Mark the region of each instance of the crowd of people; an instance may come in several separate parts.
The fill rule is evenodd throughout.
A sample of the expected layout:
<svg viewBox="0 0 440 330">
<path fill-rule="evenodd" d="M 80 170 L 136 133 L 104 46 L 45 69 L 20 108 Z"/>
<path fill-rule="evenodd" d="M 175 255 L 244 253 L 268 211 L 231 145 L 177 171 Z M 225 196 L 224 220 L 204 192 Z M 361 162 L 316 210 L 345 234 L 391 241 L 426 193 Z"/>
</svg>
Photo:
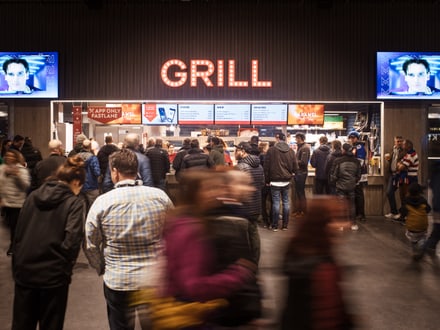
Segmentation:
<svg viewBox="0 0 440 330">
<path fill-rule="evenodd" d="M 82 246 L 90 265 L 103 279 L 109 329 L 134 329 L 136 316 L 143 329 L 149 329 L 157 321 L 153 309 L 157 296 L 170 297 L 180 306 L 198 309 L 197 316 L 182 317 L 183 324 L 179 328 L 214 329 L 218 326 L 242 326 L 262 316 L 261 300 L 263 293 L 258 277 L 261 245 L 258 225 L 276 232 L 296 226 L 284 256 L 283 270 L 288 279 L 287 298 L 280 321 L 283 330 L 299 324 L 312 328 L 333 324 L 338 329 L 353 329 L 353 320 L 343 301 L 342 289 L 339 285 L 340 270 L 332 252 L 336 234 L 345 228 L 358 231 L 358 221 L 365 221 L 364 187 L 367 181 L 367 151 L 359 133 L 353 130 L 344 143 L 334 139 L 330 145 L 323 135 L 313 153 L 302 132 L 295 134 L 296 148 L 290 143 L 291 136 L 278 132 L 273 143 L 262 142 L 257 135 L 235 145 L 235 165 L 220 137 L 210 137 L 202 150 L 198 139 L 184 139 L 182 148 L 171 158 L 162 138 L 151 139 L 144 150 L 137 134 L 126 134 L 122 147 L 115 145 L 110 135 L 105 138 L 105 145 L 98 149 L 83 133 L 77 137 L 75 146 L 66 157 L 61 140 L 51 140 L 48 144 L 50 155 L 44 159 L 29 139 L 18 135 L 2 144 L 0 174 L 0 194 L 4 219 L 11 231 L 10 244 L 7 254 L 11 256 L 15 288 L 13 312 L 13 329 L 45 328 L 62 329 L 73 268 Z M 427 238 L 429 205 L 418 182 L 418 157 L 411 142 L 397 135 L 392 153 L 384 156 L 389 162 L 390 178 L 386 189 L 391 211 L 385 217 L 407 225 L 406 235 L 413 245 L 413 258 L 419 260 L 426 253 L 433 255 L 440 236 L 438 194 L 439 165 L 432 167 L 433 210 L 436 216 L 433 233 Z M 306 198 L 305 187 L 309 166 L 315 167 L 314 198 Z M 172 167 L 178 182 L 178 194 L 172 198 L 167 189 L 166 178 Z M 146 287 L 153 288 L 145 305 L 134 297 Z M 395 198 L 397 188 L 400 193 L 400 209 Z"/>
</svg>

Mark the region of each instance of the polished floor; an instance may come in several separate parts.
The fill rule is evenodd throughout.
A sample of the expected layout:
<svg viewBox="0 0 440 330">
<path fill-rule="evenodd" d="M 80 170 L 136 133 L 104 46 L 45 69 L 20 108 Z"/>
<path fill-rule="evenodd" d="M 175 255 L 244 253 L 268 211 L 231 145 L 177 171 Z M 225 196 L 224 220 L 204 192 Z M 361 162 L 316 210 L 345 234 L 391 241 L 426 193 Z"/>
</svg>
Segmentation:
<svg viewBox="0 0 440 330">
<path fill-rule="evenodd" d="M 344 280 L 343 284 L 352 313 L 357 314 L 359 329 L 406 329 L 439 329 L 440 325 L 440 274 L 439 255 L 433 259 L 426 257 L 420 262 L 414 263 L 411 259 L 409 246 L 404 235 L 404 227 L 381 217 L 369 217 L 366 223 L 362 224 L 357 232 L 346 231 L 341 234 L 341 242 L 337 250 L 338 260 L 344 267 Z M 100 329 L 108 329 L 105 303 L 102 290 L 102 279 L 96 275 L 95 271 L 88 267 L 85 257 L 82 253 L 74 270 L 65 323 L 65 330 Z M 277 329 L 276 323 L 282 309 L 285 289 L 285 279 L 280 271 L 280 264 L 285 245 L 294 229 L 294 225 L 287 231 L 273 232 L 260 228 L 262 251 L 260 275 L 265 294 L 264 300 L 265 318 L 258 323 L 258 329 Z M 10 258 L 6 256 L 8 241 L 8 231 L 4 226 L 0 226 L 0 330 L 11 328 L 11 321 L 13 294 L 13 281 L 11 277 Z"/>
</svg>

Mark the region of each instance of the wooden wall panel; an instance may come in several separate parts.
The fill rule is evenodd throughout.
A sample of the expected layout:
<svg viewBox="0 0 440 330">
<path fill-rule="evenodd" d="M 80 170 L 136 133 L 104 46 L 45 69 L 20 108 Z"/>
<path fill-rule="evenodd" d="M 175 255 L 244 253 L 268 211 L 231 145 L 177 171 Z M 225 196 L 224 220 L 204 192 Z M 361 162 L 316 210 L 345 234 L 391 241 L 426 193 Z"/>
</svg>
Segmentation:
<svg viewBox="0 0 440 330">
<path fill-rule="evenodd" d="M 436 18 L 440 7 L 434 1 L 329 1 L 327 6 L 322 6 L 322 1 L 134 1 L 119 1 L 104 1 L 101 9 L 91 10 L 81 1 L 38 1 L 0 2 L 2 13 L 20 12 L 20 19 L 15 15 L 3 15 L 0 24 L 4 31 L 14 31 L 2 35 L 2 51 L 32 50 L 60 51 L 60 99 L 186 99 L 343 100 L 375 100 L 375 51 L 437 50 L 431 33 L 440 29 L 440 21 Z M 179 58 L 185 61 L 195 58 L 220 59 L 236 59 L 238 67 L 237 79 L 249 79 L 250 60 L 255 58 L 261 61 L 260 78 L 273 81 L 273 89 L 256 88 L 240 89 L 203 87 L 193 88 L 186 85 L 173 90 L 161 82 L 159 73 L 162 63 L 169 58 Z M 411 22 L 405 18 L 411 12 Z M 417 24 L 421 20 L 427 24 Z"/>
</svg>

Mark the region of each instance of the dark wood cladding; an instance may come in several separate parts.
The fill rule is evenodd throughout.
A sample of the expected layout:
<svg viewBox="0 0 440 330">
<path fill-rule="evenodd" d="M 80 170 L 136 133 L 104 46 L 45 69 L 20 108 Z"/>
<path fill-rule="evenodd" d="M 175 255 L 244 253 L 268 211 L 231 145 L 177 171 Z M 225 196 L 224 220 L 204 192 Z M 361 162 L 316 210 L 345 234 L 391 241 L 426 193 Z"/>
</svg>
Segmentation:
<svg viewBox="0 0 440 330">
<path fill-rule="evenodd" d="M 2 39 L 2 51 L 58 51 L 60 55 L 60 99 L 132 100 L 143 99 L 171 99 L 286 100 L 375 100 L 375 73 L 376 51 L 440 51 L 435 32 L 440 30 L 440 22 L 437 18 L 440 8 L 434 1 L 244 1 L 196 1 L 188 2 L 166 1 L 102 1 L 102 6 L 91 10 L 81 1 L 0 2 Z M 249 80 L 251 59 L 260 60 L 260 80 L 272 80 L 273 88 L 251 88 L 205 87 L 199 79 L 197 88 L 189 87 L 189 83 L 179 88 L 169 88 L 161 82 L 160 71 L 163 62 L 176 57 L 188 64 L 190 59 L 237 60 L 237 80 Z"/>
</svg>

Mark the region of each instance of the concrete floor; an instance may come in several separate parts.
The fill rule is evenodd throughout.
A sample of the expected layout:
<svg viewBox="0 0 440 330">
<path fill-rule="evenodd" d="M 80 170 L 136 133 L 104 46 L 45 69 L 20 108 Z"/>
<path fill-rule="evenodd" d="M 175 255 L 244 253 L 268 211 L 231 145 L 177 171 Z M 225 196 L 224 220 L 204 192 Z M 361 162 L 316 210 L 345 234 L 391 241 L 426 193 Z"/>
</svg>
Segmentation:
<svg viewBox="0 0 440 330">
<path fill-rule="evenodd" d="M 342 241 L 337 250 L 338 259 L 344 268 L 344 286 L 351 309 L 359 318 L 360 329 L 440 329 L 440 317 L 438 311 L 440 304 L 440 267 L 437 263 L 438 256 L 434 260 L 428 257 L 416 264 L 411 261 L 409 246 L 404 235 L 404 227 L 400 225 L 386 220 L 382 217 L 368 217 L 366 224 L 361 224 L 358 232 L 344 232 Z M 65 330 L 100 329 L 108 329 L 105 303 L 102 290 L 102 279 L 97 276 L 94 270 L 89 268 L 82 252 L 75 268 L 70 291 L 65 323 Z M 265 294 L 264 302 L 265 316 L 258 329 L 276 329 L 276 322 L 282 309 L 284 296 L 285 280 L 280 271 L 280 264 L 285 245 L 293 230 L 273 232 L 260 228 L 262 252 L 260 271 L 260 276 Z M 13 294 L 13 281 L 11 277 L 10 258 L 6 256 L 9 235 L 6 227 L 0 225 L 0 330 L 11 328 L 11 321 Z"/>
</svg>

